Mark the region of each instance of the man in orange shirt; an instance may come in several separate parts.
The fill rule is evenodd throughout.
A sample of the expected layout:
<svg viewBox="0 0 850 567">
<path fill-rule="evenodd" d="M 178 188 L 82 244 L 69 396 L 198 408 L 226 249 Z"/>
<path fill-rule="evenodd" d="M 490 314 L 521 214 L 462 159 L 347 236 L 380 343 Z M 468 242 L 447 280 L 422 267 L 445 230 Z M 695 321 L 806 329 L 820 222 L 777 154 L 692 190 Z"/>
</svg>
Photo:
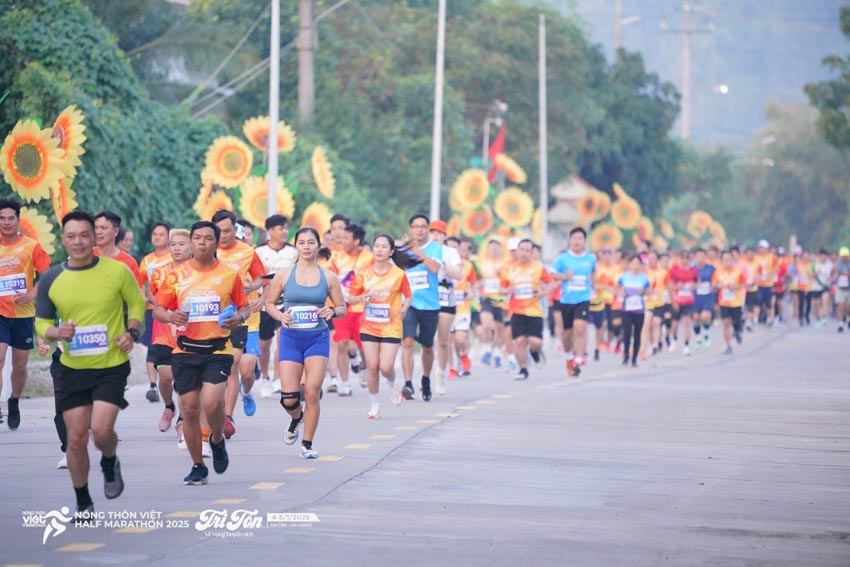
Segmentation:
<svg viewBox="0 0 850 567">
<path fill-rule="evenodd" d="M 144 256 L 139 265 L 140 276 L 147 305 L 147 309 L 145 317 L 145 329 L 140 339 L 140 343 L 148 349 L 146 361 L 146 368 L 150 386 L 145 398 L 153 404 L 159 401 L 159 394 L 157 388 L 157 373 L 154 362 L 154 355 L 152 346 L 152 335 L 154 324 L 152 317 L 154 298 L 149 286 L 152 274 L 158 268 L 171 262 L 172 258 L 169 246 L 169 233 L 172 228 L 170 224 L 163 221 L 154 224 L 151 234 L 151 242 L 154 247 L 154 251 Z"/>
<path fill-rule="evenodd" d="M 232 330 L 244 324 L 251 313 L 241 276 L 223 261 L 215 257 L 221 233 L 220 228 L 210 221 L 199 221 L 191 227 L 192 259 L 169 273 L 157 294 L 154 318 L 160 322 L 175 325 L 177 329 L 177 348 L 173 351 L 172 366 L 174 377 L 174 388 L 180 397 L 181 414 L 184 422 L 183 431 L 193 463 L 192 471 L 184 479 L 185 484 L 206 484 L 209 470 L 203 465 L 200 416 L 202 408 L 212 430 L 209 440 L 215 472 L 222 474 L 228 468 L 229 460 L 225 445 L 224 395 L 230 373 L 233 366 L 233 348 L 229 339 Z M 235 311 L 227 318 L 227 309 L 235 305 Z"/>
<path fill-rule="evenodd" d="M 718 300 L 723 328 L 723 334 L 727 347 L 723 354 L 728 355 L 732 354 L 731 342 L 732 330 L 739 345 L 742 341 L 741 331 L 742 327 L 742 307 L 748 278 L 743 268 L 735 265 L 735 261 L 730 251 L 724 251 L 721 255 L 721 265 L 717 268 L 712 276 L 712 283 L 718 294 Z"/>
<path fill-rule="evenodd" d="M 519 370 L 516 380 L 528 380 L 527 360 L 529 353 L 535 362 L 539 364 L 543 338 L 543 308 L 540 299 L 548 294 L 553 278 L 541 263 L 533 260 L 533 241 L 525 238 L 518 243 L 516 261 L 502 268 L 500 292 L 506 295 L 510 294 L 508 310 L 511 322 L 511 329 Z"/>
<path fill-rule="evenodd" d="M 95 215 L 95 243 L 94 256 L 106 257 L 124 263 L 130 269 L 141 288 L 142 280 L 137 262 L 134 258 L 117 247 L 116 240 L 122 221 L 121 217 L 117 214 L 108 210 L 104 210 Z"/>
<path fill-rule="evenodd" d="M 756 302 L 754 308 L 754 318 L 756 324 L 762 321 L 761 315 L 764 314 L 765 320 L 772 327 L 773 313 L 773 287 L 775 283 L 777 275 L 777 258 L 769 249 L 769 242 L 763 239 L 758 242 L 758 251 L 755 255 L 754 260 L 754 267 L 756 271 L 755 278 L 758 288 L 756 294 Z"/>
<path fill-rule="evenodd" d="M 37 241 L 24 235 L 19 232 L 20 203 L 12 199 L 0 199 L 0 371 L 4 368 L 6 357 L 11 346 L 12 354 L 12 372 L 11 376 L 12 390 L 8 402 L 8 428 L 15 431 L 20 423 L 19 400 L 26 382 L 29 351 L 34 348 L 35 322 L 34 300 L 39 286 L 33 283 L 35 272 L 44 273 L 50 266 L 50 258 Z M 2 423 L 2 411 L 0 411 L 0 423 Z"/>
</svg>

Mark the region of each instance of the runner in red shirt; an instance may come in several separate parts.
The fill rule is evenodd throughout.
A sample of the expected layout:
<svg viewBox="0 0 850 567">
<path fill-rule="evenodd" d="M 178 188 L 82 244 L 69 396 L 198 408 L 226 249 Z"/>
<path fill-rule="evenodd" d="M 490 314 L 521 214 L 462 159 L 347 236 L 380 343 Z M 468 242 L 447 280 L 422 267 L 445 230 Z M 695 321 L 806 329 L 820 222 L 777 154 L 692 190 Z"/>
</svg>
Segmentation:
<svg viewBox="0 0 850 567">
<path fill-rule="evenodd" d="M 673 298 L 674 309 L 673 316 L 673 340 L 668 351 L 673 352 L 676 346 L 678 326 L 681 320 L 684 330 L 684 341 L 683 354 L 690 356 L 689 344 L 692 328 L 691 316 L 695 299 L 695 289 L 699 279 L 698 271 L 690 262 L 690 255 L 688 251 L 683 249 L 678 256 L 678 263 L 669 269 L 665 282 Z"/>
</svg>

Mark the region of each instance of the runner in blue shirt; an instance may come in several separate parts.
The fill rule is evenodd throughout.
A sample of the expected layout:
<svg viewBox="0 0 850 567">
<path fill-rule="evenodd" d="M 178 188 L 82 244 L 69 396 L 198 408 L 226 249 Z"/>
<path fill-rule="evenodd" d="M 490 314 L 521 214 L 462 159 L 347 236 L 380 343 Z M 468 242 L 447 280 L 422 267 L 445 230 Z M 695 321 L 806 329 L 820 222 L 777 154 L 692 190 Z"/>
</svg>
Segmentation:
<svg viewBox="0 0 850 567">
<path fill-rule="evenodd" d="M 587 323 L 592 286 L 595 284 L 596 264 L 596 257 L 586 252 L 586 231 L 580 227 L 575 227 L 569 233 L 569 249 L 555 260 L 553 267 L 553 279 L 562 282 L 562 294 L 560 302 L 564 328 L 563 339 L 564 349 L 567 354 L 567 375 L 578 376 L 580 372 L 580 366 L 586 363 L 586 343 Z"/>
<path fill-rule="evenodd" d="M 623 299 L 623 338 L 624 352 L 622 364 L 627 366 L 631 357 L 631 366 L 636 367 L 641 345 L 641 336 L 645 318 L 646 306 L 645 298 L 650 288 L 650 282 L 648 277 L 644 272 L 644 267 L 641 257 L 636 254 L 630 257 L 628 266 L 629 270 L 620 276 L 617 282 L 618 293 Z M 630 356 L 630 349 L 633 338 L 633 345 Z"/>
<path fill-rule="evenodd" d="M 709 331 L 711 326 L 714 307 L 716 300 L 716 293 L 713 289 L 712 282 L 712 277 L 715 271 L 715 266 L 706 263 L 707 256 L 706 251 L 701 248 L 696 250 L 694 254 L 695 264 L 699 277 L 695 292 L 695 302 L 693 312 L 693 324 L 696 337 L 696 349 L 710 347 Z M 704 332 L 701 336 L 701 328 Z"/>
</svg>

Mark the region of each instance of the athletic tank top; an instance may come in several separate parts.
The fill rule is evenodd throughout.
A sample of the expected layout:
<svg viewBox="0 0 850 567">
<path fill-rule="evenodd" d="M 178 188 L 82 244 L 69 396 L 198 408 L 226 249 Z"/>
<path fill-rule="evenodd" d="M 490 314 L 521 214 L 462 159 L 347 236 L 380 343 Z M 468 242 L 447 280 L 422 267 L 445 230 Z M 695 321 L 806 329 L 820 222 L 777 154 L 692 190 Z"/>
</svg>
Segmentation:
<svg viewBox="0 0 850 567">
<path fill-rule="evenodd" d="M 319 267 L 320 281 L 316 286 L 305 286 L 298 284 L 295 276 L 297 268 L 297 264 L 292 268 L 284 289 L 284 302 L 283 311 L 292 308 L 293 321 L 287 329 L 295 331 L 316 331 L 329 329 L 326 322 L 317 312 L 324 307 L 328 297 L 328 285 L 323 269 Z"/>
</svg>

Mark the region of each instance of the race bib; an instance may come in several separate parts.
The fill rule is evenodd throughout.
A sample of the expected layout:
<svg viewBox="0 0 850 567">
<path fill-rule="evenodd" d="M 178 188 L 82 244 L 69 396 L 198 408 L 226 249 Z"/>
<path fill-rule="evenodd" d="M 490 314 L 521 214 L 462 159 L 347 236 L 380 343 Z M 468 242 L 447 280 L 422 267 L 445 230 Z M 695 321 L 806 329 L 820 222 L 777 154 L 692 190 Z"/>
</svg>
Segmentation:
<svg viewBox="0 0 850 567">
<path fill-rule="evenodd" d="M 423 270 L 408 272 L 408 279 L 411 290 L 422 290 L 430 288 L 430 284 L 428 272 Z"/>
<path fill-rule="evenodd" d="M 315 328 L 319 323 L 319 319 L 318 309 L 314 306 L 296 306 L 291 308 L 292 322 L 289 327 L 292 329 L 308 329 Z"/>
<path fill-rule="evenodd" d="M 500 283 L 498 279 L 484 279 L 484 293 L 488 295 L 498 295 L 500 287 Z"/>
<path fill-rule="evenodd" d="M 190 323 L 205 322 L 213 321 L 217 322 L 218 318 L 221 313 L 221 304 L 220 297 L 215 294 L 210 296 L 196 297 L 190 299 L 190 310 L 188 314 Z"/>
<path fill-rule="evenodd" d="M 453 291 L 444 287 L 440 286 L 439 291 L 439 302 L 442 307 L 449 307 L 453 306 L 452 300 L 453 298 Z"/>
<path fill-rule="evenodd" d="M 587 277 L 584 275 L 575 275 L 568 281 L 567 291 L 586 291 L 587 287 Z"/>
<path fill-rule="evenodd" d="M 682 288 L 684 289 L 680 289 L 677 293 L 677 297 L 685 299 L 694 297 L 693 296 L 693 291 L 694 290 Z"/>
<path fill-rule="evenodd" d="M 515 299 L 520 300 L 533 299 L 534 293 L 533 284 L 529 283 L 524 284 L 516 284 L 514 291 L 514 295 Z"/>
<path fill-rule="evenodd" d="M 9 296 L 16 295 L 27 292 L 27 284 L 25 275 L 22 273 L 18 273 L 0 277 L 0 296 Z"/>
<path fill-rule="evenodd" d="M 665 290 L 663 293 L 663 302 L 665 303 L 669 303 L 671 300 L 671 296 L 669 292 L 670 291 Z"/>
<path fill-rule="evenodd" d="M 711 282 L 706 281 L 704 282 L 699 282 L 696 289 L 697 295 L 707 295 L 711 293 Z"/>
<path fill-rule="evenodd" d="M 721 294 L 721 299 L 725 302 L 734 302 L 737 298 L 737 293 L 735 290 L 731 290 L 727 288 L 723 288 Z"/>
<path fill-rule="evenodd" d="M 644 307 L 643 297 L 639 295 L 630 295 L 625 298 L 624 307 L 624 311 L 642 311 Z"/>
<path fill-rule="evenodd" d="M 366 305 L 365 312 L 365 320 L 374 323 L 389 323 L 390 319 L 390 304 L 374 304 L 370 303 Z"/>
<path fill-rule="evenodd" d="M 74 357 L 106 354 L 109 349 L 107 326 L 104 324 L 100 325 L 81 326 L 76 327 L 75 335 L 68 343 L 69 355 Z"/>
<path fill-rule="evenodd" d="M 464 291 L 457 291 L 457 289 L 454 293 L 455 301 L 459 304 L 464 302 L 466 298 L 466 292 Z"/>
<path fill-rule="evenodd" d="M 837 285 L 841 288 L 845 288 L 850 287 L 850 277 L 849 279 L 847 275 L 842 275 L 838 277 Z"/>
</svg>

